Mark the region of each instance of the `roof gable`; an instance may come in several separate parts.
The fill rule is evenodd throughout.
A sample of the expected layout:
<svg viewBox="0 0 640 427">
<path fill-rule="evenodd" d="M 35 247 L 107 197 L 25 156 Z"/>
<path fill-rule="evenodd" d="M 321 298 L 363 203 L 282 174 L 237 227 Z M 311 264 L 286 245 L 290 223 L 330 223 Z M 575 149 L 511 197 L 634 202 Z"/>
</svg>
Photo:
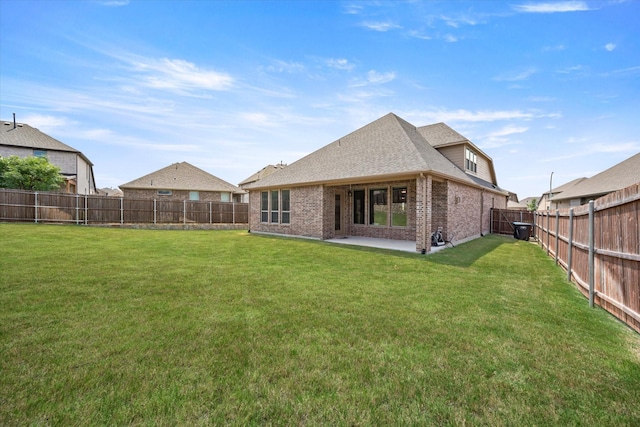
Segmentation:
<svg viewBox="0 0 640 427">
<path fill-rule="evenodd" d="M 78 154 L 77 150 L 53 138 L 37 129 L 22 123 L 18 123 L 14 129 L 12 122 L 3 121 L 0 133 L 0 144 L 4 145 L 28 148 L 42 149 L 73 152 Z"/>
<path fill-rule="evenodd" d="M 427 142 L 414 126 L 392 113 L 390 113 L 369 124 L 329 144 L 293 163 L 284 169 L 257 182 L 245 186 L 245 188 L 262 188 L 278 186 L 298 185 L 325 182 L 353 180 L 367 178 L 385 177 L 410 173 L 431 172 L 473 184 L 473 180 Z"/>
<path fill-rule="evenodd" d="M 156 189 L 179 190 L 202 191 L 219 191 L 239 193 L 243 191 L 239 188 L 186 162 L 182 162 L 173 164 L 120 186 L 121 189 Z"/>
<path fill-rule="evenodd" d="M 551 198 L 552 201 L 561 200 L 582 198 L 594 196 L 598 197 L 605 194 L 625 188 L 636 183 L 640 182 L 640 153 L 637 154 L 590 178 L 581 181 L 560 194 Z"/>
</svg>

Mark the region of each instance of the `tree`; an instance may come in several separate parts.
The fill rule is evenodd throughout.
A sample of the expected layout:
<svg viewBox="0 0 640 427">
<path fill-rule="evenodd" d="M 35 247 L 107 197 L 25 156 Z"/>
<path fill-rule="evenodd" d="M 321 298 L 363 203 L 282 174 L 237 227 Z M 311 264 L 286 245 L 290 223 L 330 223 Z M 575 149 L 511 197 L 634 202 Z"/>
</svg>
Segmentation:
<svg viewBox="0 0 640 427">
<path fill-rule="evenodd" d="M 38 157 L 31 157 L 21 158 L 17 156 L 4 157 L 0 156 L 0 188 L 18 189 L 40 191 L 48 191 L 59 190 L 64 180 L 60 168 L 50 163 L 46 158 Z"/>
<path fill-rule="evenodd" d="M 528 203 L 527 208 L 529 211 L 533 211 L 537 210 L 538 204 L 538 202 L 536 198 L 534 198 Z"/>
</svg>

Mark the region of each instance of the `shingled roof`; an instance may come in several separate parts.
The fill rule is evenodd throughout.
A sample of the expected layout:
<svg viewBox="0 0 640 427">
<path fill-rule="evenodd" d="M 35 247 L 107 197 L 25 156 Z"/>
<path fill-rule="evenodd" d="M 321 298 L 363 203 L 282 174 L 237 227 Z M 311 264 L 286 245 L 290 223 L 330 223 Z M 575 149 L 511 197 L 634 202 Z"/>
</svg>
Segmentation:
<svg viewBox="0 0 640 427">
<path fill-rule="evenodd" d="M 14 122 L 2 121 L 2 128 L 0 131 L 0 145 L 47 150 L 76 153 L 86 161 L 89 165 L 94 166 L 81 152 L 34 128 L 24 123 L 16 123 L 14 128 Z"/>
<path fill-rule="evenodd" d="M 383 179 L 427 172 L 476 186 L 479 185 L 500 190 L 492 184 L 473 179 L 433 147 L 416 127 L 391 112 L 369 124 L 335 141 L 291 164 L 284 169 L 259 181 L 246 185 L 247 189 L 339 182 L 356 182 L 363 179 Z"/>
<path fill-rule="evenodd" d="M 122 189 L 155 189 L 178 190 L 201 191 L 218 191 L 238 193 L 245 193 L 240 188 L 194 166 L 186 162 L 176 163 L 119 186 Z"/>
<path fill-rule="evenodd" d="M 564 200 L 590 197 L 597 198 L 609 193 L 619 190 L 640 182 L 640 153 L 637 154 L 590 178 L 582 180 L 565 191 L 551 198 L 552 201 Z"/>
</svg>

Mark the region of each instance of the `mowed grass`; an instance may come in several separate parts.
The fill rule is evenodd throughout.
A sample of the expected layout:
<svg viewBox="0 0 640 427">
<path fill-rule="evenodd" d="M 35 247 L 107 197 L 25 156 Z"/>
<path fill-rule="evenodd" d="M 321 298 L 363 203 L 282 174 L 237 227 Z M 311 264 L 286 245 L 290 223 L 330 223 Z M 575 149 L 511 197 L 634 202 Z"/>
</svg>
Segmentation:
<svg viewBox="0 0 640 427">
<path fill-rule="evenodd" d="M 0 223 L 0 425 L 508 425 L 640 425 L 640 337 L 600 309 L 592 309 L 556 265 L 535 244 L 492 235 L 429 256 L 334 245 L 323 242 L 252 235 L 242 231 L 164 231 Z"/>
</svg>

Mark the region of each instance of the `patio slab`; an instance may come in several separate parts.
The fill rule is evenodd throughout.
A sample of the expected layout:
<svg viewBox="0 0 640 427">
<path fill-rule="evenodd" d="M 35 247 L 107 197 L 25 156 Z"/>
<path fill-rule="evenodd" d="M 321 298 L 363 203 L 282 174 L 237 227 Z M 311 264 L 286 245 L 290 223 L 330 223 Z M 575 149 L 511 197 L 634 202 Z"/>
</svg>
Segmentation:
<svg viewBox="0 0 640 427">
<path fill-rule="evenodd" d="M 415 253 L 417 253 L 416 249 L 416 245 L 414 241 L 395 240 L 387 239 L 363 237 L 349 236 L 349 237 L 330 239 L 324 240 L 327 242 L 350 245 L 370 247 L 394 250 Z M 445 246 L 440 246 L 436 247 L 431 247 L 431 251 L 427 253 L 427 254 L 439 251 L 445 248 Z"/>
</svg>

